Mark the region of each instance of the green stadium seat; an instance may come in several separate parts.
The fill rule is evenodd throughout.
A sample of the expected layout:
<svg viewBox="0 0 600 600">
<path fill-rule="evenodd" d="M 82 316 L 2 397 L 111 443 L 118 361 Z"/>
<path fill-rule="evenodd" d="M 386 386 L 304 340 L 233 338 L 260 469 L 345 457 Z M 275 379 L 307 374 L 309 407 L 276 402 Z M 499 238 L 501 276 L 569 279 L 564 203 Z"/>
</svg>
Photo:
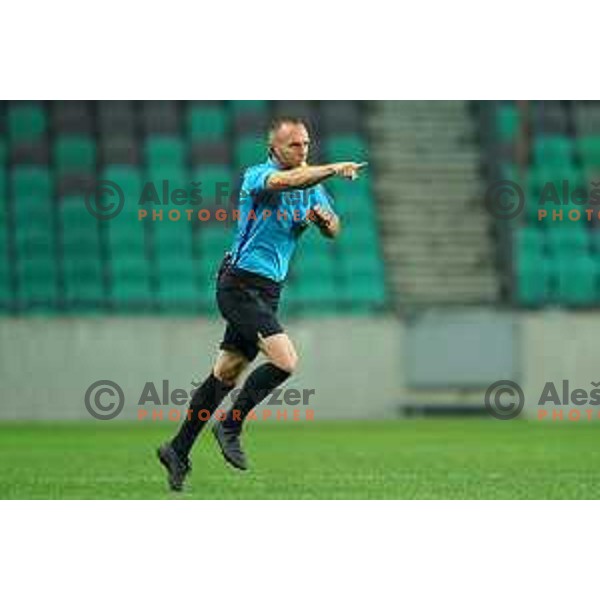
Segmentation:
<svg viewBox="0 0 600 600">
<path fill-rule="evenodd" d="M 157 264 L 158 288 L 157 297 L 162 308 L 169 309 L 198 308 L 201 298 L 194 262 L 191 257 L 184 258 L 182 257 L 177 260 L 168 260 L 164 255 L 159 257 Z"/>
<path fill-rule="evenodd" d="M 173 311 L 189 310 L 192 309 L 195 313 L 200 309 L 202 301 L 202 296 L 196 283 L 193 281 L 185 279 L 183 280 L 175 276 L 171 277 L 162 277 L 159 283 L 159 288 L 156 295 L 161 308 Z"/>
<path fill-rule="evenodd" d="M 340 292 L 340 298 L 346 309 L 355 312 L 360 312 L 377 308 L 382 308 L 386 300 L 385 286 L 382 278 L 375 275 L 364 275 L 352 273 L 347 275 L 342 280 L 342 284 Z"/>
<path fill-rule="evenodd" d="M 539 165 L 556 166 L 571 166 L 573 159 L 573 142 L 568 138 L 560 136 L 539 136 L 534 139 L 533 148 L 534 162 Z"/>
<path fill-rule="evenodd" d="M 124 196 L 124 206 L 123 211 L 131 213 L 136 211 L 141 207 L 139 203 L 142 196 L 143 184 L 141 174 L 139 169 L 133 166 L 121 165 L 110 165 L 103 170 L 102 175 L 102 179 L 116 184 L 121 190 Z M 116 192 L 112 195 L 107 192 L 107 199 L 110 203 L 117 201 Z M 119 220 L 120 216 L 112 220 Z"/>
<path fill-rule="evenodd" d="M 534 192 L 538 194 L 542 193 L 549 182 L 554 185 L 558 194 L 562 192 L 565 179 L 569 184 L 569 189 L 572 190 L 585 184 L 583 174 L 581 170 L 572 164 L 554 165 L 535 165 L 531 167 L 528 178 L 529 184 Z"/>
<path fill-rule="evenodd" d="M 586 253 L 590 244 L 590 237 L 585 227 L 571 227 L 565 228 L 555 227 L 546 230 L 546 237 L 549 249 L 551 254 L 558 258 L 566 256 L 572 253 L 579 255 Z"/>
<path fill-rule="evenodd" d="M 17 203 L 20 198 L 50 198 L 52 195 L 52 183 L 50 173 L 47 168 L 41 167 L 17 166 L 12 170 L 12 194 Z"/>
<path fill-rule="evenodd" d="M 541 258 L 544 253 L 545 243 L 546 237 L 543 230 L 537 227 L 525 227 L 519 229 L 514 232 L 515 238 L 515 243 L 514 252 L 516 256 L 536 256 Z"/>
<path fill-rule="evenodd" d="M 375 227 L 377 218 L 376 215 L 377 211 L 373 199 L 367 196 L 344 199 L 334 204 L 334 210 L 344 221 L 343 225 L 353 226 L 356 220 L 369 221 L 373 227 Z"/>
<path fill-rule="evenodd" d="M 100 258 L 101 245 L 100 240 L 100 223 L 87 212 L 78 199 L 63 200 L 59 213 L 59 221 L 61 236 L 61 247 L 64 258 L 82 258 L 89 259 L 93 257 Z"/>
<path fill-rule="evenodd" d="M 8 155 L 6 142 L 4 139 L 0 138 L 0 170 L 3 170 L 6 164 Z"/>
<path fill-rule="evenodd" d="M 0 310 L 5 309 L 12 300 L 12 292 L 11 273 L 6 246 L 6 240 L 0 236 L 0 240 L 2 244 L 0 248 Z"/>
<path fill-rule="evenodd" d="M 185 153 L 185 148 L 182 140 L 178 137 L 158 136 L 151 136 L 146 140 L 145 149 L 145 156 L 147 164 L 149 168 L 164 167 L 174 167 L 183 168 L 186 162 Z"/>
<path fill-rule="evenodd" d="M 191 248 L 192 228 L 192 221 L 187 221 L 187 215 L 181 213 L 182 217 L 178 220 L 172 220 L 164 217 L 162 221 L 155 220 L 149 224 L 155 240 L 155 244 L 159 244 L 164 240 L 168 242 L 174 240 L 182 244 L 184 243 Z"/>
<path fill-rule="evenodd" d="M 50 255 L 48 256 L 40 256 L 34 259 L 19 260 L 17 263 L 17 288 L 18 292 L 17 297 L 19 302 L 27 306 L 32 305 L 40 305 L 51 307 L 56 303 L 58 296 L 56 265 L 54 256 Z"/>
<path fill-rule="evenodd" d="M 519 113 L 516 107 L 512 105 L 506 105 L 500 107 L 497 111 L 497 122 L 496 120 L 497 133 L 501 141 L 507 142 L 513 140 L 516 136 L 519 130 L 520 118 Z"/>
<path fill-rule="evenodd" d="M 54 149 L 54 157 L 56 168 L 59 173 L 68 172 L 91 172 L 95 171 L 96 165 L 96 146 L 93 139 L 85 136 L 58 136 Z"/>
<path fill-rule="evenodd" d="M 71 307 L 81 307 L 86 304 L 96 306 L 105 300 L 104 286 L 102 269 L 102 265 L 99 254 L 95 255 L 83 255 L 69 254 L 64 256 L 62 264 L 64 286 L 65 292 L 65 299 Z"/>
<path fill-rule="evenodd" d="M 296 276 L 302 279 L 307 277 L 326 278 L 335 278 L 336 268 L 335 254 L 326 247 L 317 252 L 302 250 L 302 246 L 298 247 L 296 255 L 293 260 L 290 271 Z"/>
<path fill-rule="evenodd" d="M 151 283 L 150 263 L 146 259 L 138 257 L 127 259 L 123 257 L 113 258 L 111 263 L 110 292 L 109 296 L 114 303 L 117 309 L 126 310 L 133 308 L 149 307 L 153 297 Z"/>
<path fill-rule="evenodd" d="M 230 107 L 233 112 L 249 112 L 268 111 L 268 102 L 264 100 L 233 100 L 229 102 Z"/>
<path fill-rule="evenodd" d="M 229 199 L 235 192 L 238 183 L 234 177 L 232 171 L 228 167 L 220 166 L 210 166 L 206 165 L 198 168 L 193 171 L 191 178 L 192 182 L 201 182 L 200 186 L 202 201 L 200 208 L 206 208 L 210 210 L 214 210 L 220 206 L 224 207 L 229 205 Z M 220 205 L 216 204 L 217 195 L 220 199 Z"/>
<path fill-rule="evenodd" d="M 356 198 L 372 197 L 372 181 L 368 170 L 363 170 L 357 180 L 353 181 L 340 178 L 333 178 L 326 181 L 325 186 L 326 190 L 332 195 L 334 201 L 346 204 L 354 203 Z"/>
<path fill-rule="evenodd" d="M 250 136 L 246 136 L 236 141 L 234 151 L 236 164 L 238 168 L 246 168 L 252 165 L 263 162 L 267 159 L 264 139 L 260 137 Z"/>
<path fill-rule="evenodd" d="M 384 270 L 382 261 L 375 247 L 372 251 L 355 254 L 346 253 L 342 255 L 340 263 L 340 271 L 343 277 L 350 279 L 355 276 L 360 276 L 377 280 L 384 280 Z"/>
<path fill-rule="evenodd" d="M 162 208 L 179 208 L 173 201 L 173 194 L 176 189 L 181 189 L 186 190 L 189 198 L 191 188 L 190 181 L 190 174 L 186 168 L 172 165 L 155 165 L 149 167 L 146 172 L 146 180 L 154 184 L 157 198 L 162 202 L 163 196 L 163 181 L 167 180 L 168 184 L 169 205 Z M 182 208 L 190 208 L 188 200 L 182 200 Z M 157 208 L 161 206 L 156 206 L 148 201 L 148 205 Z"/>
<path fill-rule="evenodd" d="M 46 220 L 42 220 L 32 219 L 30 215 L 25 214 L 25 219 L 17 221 L 17 226 L 15 229 L 15 250 L 19 259 L 43 257 L 48 256 L 54 258 L 56 254 L 56 248 L 54 230 Z"/>
<path fill-rule="evenodd" d="M 557 288 L 557 300 L 569 306 L 583 306 L 590 305 L 594 302 L 596 295 L 596 265 L 590 256 L 582 253 L 578 254 L 574 253 L 570 256 L 566 256 L 557 261 L 556 266 L 558 287 Z"/>
<path fill-rule="evenodd" d="M 514 290 L 515 300 L 520 304 L 525 306 L 534 307 L 543 305 L 551 296 L 551 285 L 552 277 L 550 261 L 538 255 L 529 255 L 524 253 L 518 254 L 515 258 L 515 283 Z"/>
<path fill-rule="evenodd" d="M 304 305 L 305 310 L 307 307 L 322 308 L 325 306 L 335 306 L 338 299 L 338 291 L 334 281 L 331 279 L 327 279 L 316 277 L 296 280 L 296 286 L 294 292 L 294 299 Z"/>
<path fill-rule="evenodd" d="M 359 252 L 373 248 L 379 248 L 379 237 L 376 229 L 371 222 L 356 221 L 350 224 L 347 224 L 342 233 L 335 242 L 342 251 Z"/>
<path fill-rule="evenodd" d="M 368 156 L 367 145 L 361 137 L 356 135 L 346 135 L 342 136 L 333 136 L 326 140 L 324 144 L 324 149 L 325 157 L 328 162 L 349 161 L 359 162 L 368 160 Z"/>
<path fill-rule="evenodd" d="M 41 105 L 32 104 L 11 105 L 8 112 L 8 130 L 10 139 L 12 143 L 26 141 L 31 141 L 36 140 L 44 136 L 47 127 L 45 111 Z"/>
<path fill-rule="evenodd" d="M 162 210 L 163 222 L 171 221 L 170 211 L 178 211 L 180 215 L 180 220 L 187 219 L 186 210 L 191 209 L 197 210 L 202 206 L 201 197 L 198 201 L 193 194 L 195 188 L 191 184 L 190 173 L 183 167 L 157 165 L 146 170 L 146 185 L 143 190 L 140 204 L 138 209 L 145 209 L 148 213 L 148 219 L 152 221 L 152 214 L 160 215 L 158 211 Z M 153 222 L 161 222 L 158 219 Z M 174 216 L 178 212 L 173 212 Z"/>
<path fill-rule="evenodd" d="M 216 106 L 205 107 L 193 105 L 189 108 L 188 117 L 188 129 L 191 140 L 196 141 L 208 141 L 219 140 L 225 138 L 227 133 L 227 113 L 223 108 Z"/>
<path fill-rule="evenodd" d="M 563 197 L 570 197 L 577 188 L 586 188 L 581 170 L 573 165 L 552 166 L 544 165 L 540 166 L 532 166 L 528 179 L 525 210 L 525 214 L 530 222 L 538 221 L 538 210 L 546 209 L 548 216 L 543 219 L 542 223 L 550 223 L 552 211 L 563 209 L 563 215 L 567 215 L 568 211 L 579 207 L 571 203 L 563 205 Z"/>
<path fill-rule="evenodd" d="M 8 186 L 7 181 L 8 183 L 7 171 L 0 165 L 0 206 L 5 206 L 8 202 Z"/>
<path fill-rule="evenodd" d="M 600 136 L 585 136 L 587 137 L 582 137 L 577 140 L 577 147 L 583 164 L 587 167 L 600 167 Z"/>
<path fill-rule="evenodd" d="M 14 204 L 15 225 L 17 229 L 27 229 L 30 225 L 42 223 L 47 229 L 52 227 L 53 219 L 52 217 L 53 209 L 52 203 L 46 198 L 24 197 L 17 200 Z"/>
<path fill-rule="evenodd" d="M 592 254 L 596 255 L 600 260 L 600 230 L 594 229 L 589 235 L 590 245 Z"/>
<path fill-rule="evenodd" d="M 233 238 L 233 232 L 231 228 L 215 225 L 201 224 L 198 230 L 194 231 L 194 238 L 199 250 L 205 250 L 208 248 L 225 248 L 231 245 Z"/>
</svg>

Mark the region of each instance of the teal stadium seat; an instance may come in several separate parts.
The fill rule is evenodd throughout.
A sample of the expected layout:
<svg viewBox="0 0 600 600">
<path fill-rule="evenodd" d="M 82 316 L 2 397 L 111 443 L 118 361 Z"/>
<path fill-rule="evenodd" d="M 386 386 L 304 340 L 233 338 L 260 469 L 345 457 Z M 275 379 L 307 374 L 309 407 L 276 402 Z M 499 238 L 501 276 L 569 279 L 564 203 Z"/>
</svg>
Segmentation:
<svg viewBox="0 0 600 600">
<path fill-rule="evenodd" d="M 197 311 L 200 307 L 201 297 L 197 271 L 191 255 L 180 257 L 175 260 L 166 253 L 162 253 L 158 256 L 157 263 L 158 287 L 157 298 L 162 309 L 167 310 L 190 310 Z"/>
<path fill-rule="evenodd" d="M 499 108 L 497 112 L 497 119 L 496 121 L 497 133 L 501 141 L 508 142 L 514 140 L 518 132 L 520 123 L 520 119 L 518 111 L 516 107 L 512 105 L 504 105 Z"/>
<path fill-rule="evenodd" d="M 515 299 L 519 304 L 530 307 L 539 307 L 546 303 L 551 296 L 552 284 L 552 276 L 551 261 L 537 254 L 530 254 L 526 249 L 520 249 L 515 257 Z"/>
<path fill-rule="evenodd" d="M 105 300 L 104 281 L 101 248 L 100 231 L 103 226 L 89 214 L 80 198 L 69 198 L 63 200 L 59 213 L 61 237 L 62 263 L 61 262 L 65 294 L 65 299 L 69 308 L 96 307 Z"/>
<path fill-rule="evenodd" d="M 213 141 L 225 139 L 227 132 L 227 113 L 224 108 L 217 106 L 212 106 L 204 107 L 200 105 L 193 105 L 189 108 L 188 115 L 188 129 L 189 135 L 192 141 Z"/>
<path fill-rule="evenodd" d="M 254 136 L 245 136 L 235 142 L 234 155 L 235 153 L 235 161 L 238 169 L 244 169 L 256 164 L 263 162 L 267 159 L 264 139 Z"/>
<path fill-rule="evenodd" d="M 594 168 L 600 167 L 600 136 L 586 136 L 578 139 L 577 146 L 582 162 L 584 166 Z"/>
<path fill-rule="evenodd" d="M 220 207 L 225 207 L 229 206 L 229 199 L 235 192 L 238 183 L 235 178 L 231 169 L 227 167 L 215 165 L 214 166 L 206 165 L 193 170 L 191 178 L 193 182 L 201 182 L 200 190 L 201 188 L 202 204 L 197 208 L 205 208 L 213 211 Z M 220 199 L 220 205 L 215 204 L 218 196 Z"/>
<path fill-rule="evenodd" d="M 0 220 L 3 219 L 8 209 L 9 199 L 8 201 L 9 196 L 7 187 L 7 171 L 0 166 Z"/>
<path fill-rule="evenodd" d="M 570 306 L 587 306 L 592 304 L 596 297 L 596 264 L 593 260 L 587 253 L 579 252 L 574 252 L 569 256 L 560 257 L 556 263 L 557 281 L 558 285 L 557 292 L 557 300 L 560 302 Z"/>
<path fill-rule="evenodd" d="M 20 305 L 24 308 L 40 308 L 51 309 L 55 307 L 58 297 L 58 284 L 55 255 L 41 255 L 36 257 L 23 257 L 16 262 L 17 278 L 17 298 Z"/>
<path fill-rule="evenodd" d="M 146 140 L 145 149 L 145 156 L 146 162 L 149 168 L 164 167 L 175 167 L 182 168 L 185 164 L 185 148 L 183 142 L 180 138 L 167 136 L 151 136 Z"/>
<path fill-rule="evenodd" d="M 153 296 L 151 278 L 150 262 L 145 257 L 133 254 L 129 257 L 121 256 L 113 259 L 110 266 L 111 273 L 110 282 L 110 298 L 117 310 L 121 312 L 130 312 L 131 310 L 148 309 L 152 308 Z"/>
<path fill-rule="evenodd" d="M 44 136 L 47 128 L 46 115 L 42 106 L 37 104 L 19 104 L 10 106 L 8 113 L 8 132 L 11 143 L 38 140 Z"/>
<path fill-rule="evenodd" d="M 12 301 L 12 291 L 11 272 L 8 252 L 6 232 L 4 224 L 0 223 L 0 311 L 4 311 L 9 306 Z"/>
<path fill-rule="evenodd" d="M 22 198 L 36 198 L 49 199 L 52 195 L 52 181 L 50 173 L 46 167 L 15 166 L 12 171 L 12 195 L 17 203 Z"/>
<path fill-rule="evenodd" d="M 558 227 L 551 227 L 545 232 L 549 250 L 551 255 L 559 259 L 571 255 L 580 255 L 587 252 L 590 244 L 590 237 L 585 227 L 568 227 L 564 228 Z"/>
<path fill-rule="evenodd" d="M 563 166 L 571 166 L 573 161 L 573 142 L 569 138 L 561 136 L 540 136 L 535 139 L 533 144 L 534 162 L 539 165 L 554 166 L 562 167 Z"/>
<path fill-rule="evenodd" d="M 542 229 L 534 226 L 520 228 L 514 231 L 514 238 L 515 242 L 513 251 L 516 257 L 542 257 L 544 254 L 546 237 Z"/>
<path fill-rule="evenodd" d="M 252 112 L 266 111 L 268 108 L 268 102 L 264 100 L 233 100 L 229 102 L 231 110 L 235 113 Z"/>
<path fill-rule="evenodd" d="M 69 172 L 91 172 L 95 171 L 96 165 L 96 146 L 93 139 L 85 136 L 78 135 L 76 136 L 58 136 L 54 148 L 54 158 L 56 166 L 56 170 L 60 173 Z"/>
<path fill-rule="evenodd" d="M 324 144 L 324 151 L 327 162 L 350 161 L 359 162 L 368 161 L 368 152 L 366 144 L 360 136 L 356 135 L 343 135 L 339 136 L 333 136 L 327 139 Z"/>
</svg>

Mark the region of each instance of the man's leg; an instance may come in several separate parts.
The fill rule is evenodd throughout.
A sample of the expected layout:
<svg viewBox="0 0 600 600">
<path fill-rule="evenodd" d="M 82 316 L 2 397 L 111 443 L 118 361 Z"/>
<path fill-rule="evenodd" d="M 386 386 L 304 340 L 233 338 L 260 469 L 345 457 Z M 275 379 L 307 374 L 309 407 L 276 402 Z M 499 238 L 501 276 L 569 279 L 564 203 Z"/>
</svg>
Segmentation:
<svg viewBox="0 0 600 600">
<path fill-rule="evenodd" d="M 182 457 L 187 457 L 195 441 L 208 420 L 199 418 L 202 411 L 212 416 L 225 397 L 234 387 L 239 377 L 248 365 L 248 361 L 242 354 L 227 350 L 221 350 L 210 374 L 195 392 L 189 405 L 190 417 L 185 419 L 171 444 L 175 451 Z"/>
<path fill-rule="evenodd" d="M 176 435 L 171 442 L 162 446 L 158 451 L 158 456 L 161 462 L 168 472 L 170 488 L 177 491 L 182 489 L 183 483 L 190 469 L 189 453 L 194 443 L 208 419 L 204 420 L 199 419 L 201 411 L 207 411 L 211 416 L 235 384 L 237 380 L 249 362 L 242 354 L 234 351 L 222 350 L 219 355 L 210 374 L 195 392 L 190 403 L 190 416 L 185 419 Z"/>
<path fill-rule="evenodd" d="M 289 378 L 296 368 L 298 359 L 294 346 L 287 334 L 283 333 L 278 333 L 265 338 L 259 337 L 259 348 L 268 357 L 269 361 L 257 367 L 248 377 L 235 402 L 222 423 L 217 423 L 213 431 L 220 445 L 225 459 L 235 467 L 243 470 L 247 468 L 246 458 L 239 441 L 244 419 L 269 393 Z"/>
</svg>

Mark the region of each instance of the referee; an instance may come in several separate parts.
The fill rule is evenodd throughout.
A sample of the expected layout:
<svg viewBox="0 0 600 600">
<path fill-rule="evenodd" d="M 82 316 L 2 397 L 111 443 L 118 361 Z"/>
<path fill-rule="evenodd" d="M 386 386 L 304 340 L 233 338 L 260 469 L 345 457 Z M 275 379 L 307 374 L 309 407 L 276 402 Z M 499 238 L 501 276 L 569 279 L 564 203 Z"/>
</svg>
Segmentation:
<svg viewBox="0 0 600 600">
<path fill-rule="evenodd" d="M 212 415 L 226 396 L 235 386 L 238 379 L 261 350 L 268 360 L 251 372 L 230 411 L 213 426 L 213 433 L 226 461 L 236 468 L 247 470 L 247 461 L 240 442 L 243 421 L 253 408 L 274 389 L 285 382 L 296 369 L 298 358 L 293 344 L 278 320 L 277 311 L 282 286 L 299 237 L 310 223 L 314 223 L 326 238 L 335 238 L 340 232 L 340 220 L 333 211 L 328 195 L 321 183 L 334 175 L 356 180 L 359 171 L 366 163 L 345 162 L 316 166 L 307 166 L 310 140 L 304 121 L 298 118 L 282 117 L 273 120 L 268 133 L 268 157 L 266 162 L 248 168 L 244 174 L 240 196 L 240 210 L 237 233 L 231 250 L 225 257 L 219 269 L 216 298 L 219 309 L 227 323 L 220 350 L 210 374 L 195 392 L 190 403 L 188 416 L 173 439 L 159 448 L 158 457 L 168 474 L 171 490 L 180 491 L 191 466 L 189 455 L 195 441 L 207 420 L 199 417 L 208 413 Z"/>
</svg>

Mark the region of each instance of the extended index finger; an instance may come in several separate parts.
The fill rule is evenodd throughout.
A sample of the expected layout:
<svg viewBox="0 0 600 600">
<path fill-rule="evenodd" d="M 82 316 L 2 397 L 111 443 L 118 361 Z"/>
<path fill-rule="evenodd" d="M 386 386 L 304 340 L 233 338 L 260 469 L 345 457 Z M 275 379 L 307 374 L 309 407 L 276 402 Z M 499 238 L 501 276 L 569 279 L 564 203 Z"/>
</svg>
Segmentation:
<svg viewBox="0 0 600 600">
<path fill-rule="evenodd" d="M 359 169 L 363 168 L 367 166 L 368 166 L 368 162 L 360 162 L 362 163 L 357 163 L 356 168 Z"/>
</svg>

